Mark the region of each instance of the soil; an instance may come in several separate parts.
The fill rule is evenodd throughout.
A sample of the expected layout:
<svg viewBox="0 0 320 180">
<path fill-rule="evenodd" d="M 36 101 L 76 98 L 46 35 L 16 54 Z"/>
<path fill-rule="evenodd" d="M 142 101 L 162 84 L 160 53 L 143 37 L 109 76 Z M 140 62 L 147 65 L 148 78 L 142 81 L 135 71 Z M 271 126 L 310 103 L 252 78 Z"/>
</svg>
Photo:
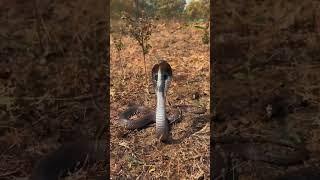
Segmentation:
<svg viewBox="0 0 320 180">
<path fill-rule="evenodd" d="M 320 91 L 320 54 L 320 26 L 319 3 L 311 0 L 303 1 L 293 1 L 281 0 L 272 2 L 229 0 L 225 1 L 214 1 L 212 12 L 215 18 L 211 34 L 214 38 L 214 53 L 210 56 L 216 60 L 216 84 L 216 99 L 212 99 L 217 106 L 214 120 L 211 130 L 209 115 L 209 45 L 202 43 L 203 31 L 191 23 L 168 21 L 157 21 L 155 30 L 150 40 L 152 47 L 147 57 L 148 73 L 159 57 L 167 59 L 173 69 L 173 79 L 168 95 L 168 101 L 173 105 L 189 105 L 204 109 L 204 113 L 183 112 L 183 119 L 172 126 L 171 131 L 176 143 L 164 144 L 155 141 L 155 127 L 132 131 L 124 130 L 118 123 L 118 115 L 131 103 L 155 108 L 155 97 L 152 86 L 144 84 L 144 66 L 140 47 L 135 41 L 127 36 L 122 37 L 125 47 L 119 58 L 113 43 L 117 34 L 111 34 L 111 53 L 110 126 L 111 134 L 110 169 L 112 179 L 155 178 L 180 179 L 208 179 L 214 177 L 218 179 L 289 179 L 308 178 L 319 179 L 320 159 L 319 113 Z M 0 179 L 24 179 L 30 175 L 32 168 L 39 158 L 56 149 L 62 144 L 83 138 L 94 139 L 105 119 L 98 104 L 103 104 L 106 69 L 105 60 L 105 2 L 95 1 L 43 1 L 1 0 L 0 5 L 0 91 Z M 82 169 L 68 178 L 73 179 L 94 179 L 97 174 L 103 174 L 105 170 L 98 166 Z M 209 175 L 209 147 L 211 131 L 213 166 L 214 174 Z"/>
<path fill-rule="evenodd" d="M 134 39 L 126 35 L 121 37 L 125 48 L 120 53 L 120 59 L 114 44 L 119 37 L 119 33 L 115 30 L 111 35 L 111 89 L 110 93 L 111 103 L 111 155 L 110 159 L 111 177 L 113 179 L 189 179 L 209 179 L 209 144 L 210 132 L 208 115 L 209 111 L 209 45 L 202 42 L 203 30 L 195 27 L 196 25 L 205 27 L 205 23 L 190 23 L 179 21 L 159 21 L 154 22 L 155 27 L 150 38 L 150 43 L 152 47 L 146 57 L 148 86 L 145 85 L 145 79 L 143 55 L 140 47 Z M 171 66 L 173 70 L 173 79 L 169 88 L 167 96 L 168 101 L 167 106 L 169 111 L 174 111 L 176 106 L 182 106 L 182 119 L 171 126 L 171 131 L 174 142 L 167 144 L 161 143 L 156 139 L 155 126 L 148 127 L 141 130 L 128 131 L 122 128 L 119 123 L 118 114 L 124 111 L 129 104 L 144 105 L 155 110 L 155 95 L 151 80 L 151 70 L 153 65 L 157 63 L 160 59 L 166 60 Z M 202 112 L 188 111 L 188 106 L 195 107 L 194 111 L 202 108 Z"/>
<path fill-rule="evenodd" d="M 104 1 L 81 1 L 76 0 L 68 1 L 37 1 L 5 0 L 0 2 L 0 70 L 0 145 L 0 179 L 26 179 L 30 174 L 36 162 L 42 157 L 58 148 L 62 144 L 82 139 L 94 139 L 104 121 L 103 114 L 93 101 L 101 99 L 106 95 L 103 93 L 105 69 L 102 65 L 105 60 L 106 36 L 105 26 L 106 22 Z M 98 174 L 102 174 L 107 170 L 98 164 L 94 167 L 81 169 L 69 178 L 74 179 L 95 179 Z"/>
<path fill-rule="evenodd" d="M 252 0 L 245 3 L 230 1 L 224 4 L 215 3 L 214 14 L 216 23 L 213 29 L 215 39 L 213 55 L 216 59 L 216 112 L 211 132 L 213 136 L 213 171 L 216 179 L 254 179 L 301 179 L 306 178 L 319 179 L 319 151 L 320 93 L 320 68 L 319 41 L 319 17 L 315 7 L 319 7 L 319 4 L 313 1 L 305 1 L 302 5 L 295 1 L 260 2 Z"/>
</svg>

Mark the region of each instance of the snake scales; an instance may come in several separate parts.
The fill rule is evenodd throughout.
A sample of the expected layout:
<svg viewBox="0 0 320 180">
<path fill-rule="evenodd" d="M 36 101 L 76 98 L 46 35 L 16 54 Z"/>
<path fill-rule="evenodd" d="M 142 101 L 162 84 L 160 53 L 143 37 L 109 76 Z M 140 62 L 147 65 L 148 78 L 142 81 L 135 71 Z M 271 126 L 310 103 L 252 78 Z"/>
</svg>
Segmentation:
<svg viewBox="0 0 320 180">
<path fill-rule="evenodd" d="M 167 117 L 165 103 L 166 97 L 166 93 L 169 87 L 172 76 L 172 71 L 170 65 L 165 61 L 161 61 L 160 63 L 155 65 L 152 70 L 152 78 L 157 98 L 157 107 L 155 112 L 144 107 L 135 105 L 130 107 L 119 115 L 120 123 L 128 129 L 140 129 L 151 123 L 156 122 L 156 129 L 157 137 L 163 141 L 168 140 L 169 134 L 169 125 L 181 118 L 181 111 L 177 111 L 173 116 Z M 75 142 L 63 145 L 57 150 L 45 156 L 37 163 L 32 172 L 30 179 L 33 180 L 56 180 L 63 176 L 67 175 L 68 172 L 73 170 L 87 162 L 90 164 L 105 158 L 105 146 L 106 142 L 103 139 L 98 141 L 83 141 Z M 139 113 L 144 111 L 145 115 L 139 119 L 134 121 L 130 120 L 130 117 L 136 113 Z"/>
<path fill-rule="evenodd" d="M 129 108 L 120 114 L 119 118 L 122 125 L 128 129 L 140 129 L 151 123 L 156 123 L 156 133 L 157 137 L 162 141 L 167 141 L 169 137 L 169 124 L 171 124 L 177 120 L 181 118 L 181 111 L 176 111 L 174 115 L 167 117 L 166 108 L 166 94 L 171 82 L 172 76 L 172 71 L 171 67 L 167 62 L 162 60 L 159 64 L 154 65 L 151 72 L 152 80 L 156 95 L 157 99 L 156 110 L 155 112 L 143 106 L 134 105 L 129 107 Z M 130 120 L 131 116 L 137 113 L 143 113 L 144 115 L 140 118 L 136 120 Z"/>
<path fill-rule="evenodd" d="M 148 125 L 156 122 L 156 113 L 148 108 L 144 106 L 135 105 L 131 105 L 133 106 L 130 106 L 123 112 L 119 115 L 120 122 L 122 126 L 129 130 L 140 129 L 144 128 Z M 178 121 L 182 116 L 182 112 L 180 109 L 176 109 L 173 115 L 169 116 L 167 119 L 170 125 Z M 137 113 L 141 113 L 144 114 L 143 116 L 136 120 L 130 120 L 130 117 L 137 114 Z"/>
</svg>

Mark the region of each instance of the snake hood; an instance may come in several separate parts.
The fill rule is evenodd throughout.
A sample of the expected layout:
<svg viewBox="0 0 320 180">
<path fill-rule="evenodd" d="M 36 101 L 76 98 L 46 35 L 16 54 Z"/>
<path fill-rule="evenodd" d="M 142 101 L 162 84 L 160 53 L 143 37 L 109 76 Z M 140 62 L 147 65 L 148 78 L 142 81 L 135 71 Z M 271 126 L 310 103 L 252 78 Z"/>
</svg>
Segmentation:
<svg viewBox="0 0 320 180">
<path fill-rule="evenodd" d="M 166 118 L 166 105 L 165 107 L 166 99 L 166 93 L 169 87 L 172 77 L 172 71 L 171 67 L 166 61 L 162 60 L 159 64 L 154 65 L 153 69 L 152 70 L 152 78 L 157 98 L 156 115 L 156 132 L 157 138 L 158 138 L 163 141 L 167 141 L 169 134 L 169 127 L 168 122 Z"/>
<path fill-rule="evenodd" d="M 70 171 L 72 172 L 80 163 L 80 166 L 85 163 L 88 157 L 89 163 L 93 163 L 99 160 L 103 160 L 105 153 L 105 143 L 103 140 L 97 142 L 93 141 L 83 141 L 67 144 L 61 147 L 57 150 L 49 154 L 39 161 L 34 168 L 30 180 L 56 180 L 65 175 Z M 136 106 L 132 107 L 120 114 L 120 121 L 129 129 L 135 129 L 144 127 L 145 125 L 156 121 L 156 129 L 157 137 L 163 141 L 168 140 L 169 134 L 169 123 L 174 122 L 181 117 L 181 112 L 175 117 L 166 117 L 165 101 L 167 91 L 169 87 L 172 76 L 172 70 L 169 64 L 165 61 L 161 61 L 157 64 L 153 66 L 152 73 L 152 79 L 157 98 L 157 107 L 155 113 L 150 111 L 147 115 L 138 121 L 131 121 L 127 118 L 136 111 L 147 111 L 146 107 Z"/>
</svg>

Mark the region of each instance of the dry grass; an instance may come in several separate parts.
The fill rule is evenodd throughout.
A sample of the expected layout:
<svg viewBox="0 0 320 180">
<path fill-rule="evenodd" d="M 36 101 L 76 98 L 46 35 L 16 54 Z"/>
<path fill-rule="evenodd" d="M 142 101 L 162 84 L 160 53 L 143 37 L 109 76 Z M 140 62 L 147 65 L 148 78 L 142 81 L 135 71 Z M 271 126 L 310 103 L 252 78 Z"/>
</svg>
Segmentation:
<svg viewBox="0 0 320 180">
<path fill-rule="evenodd" d="M 118 114 L 125 109 L 128 104 L 132 102 L 150 107 L 155 107 L 155 95 L 147 95 L 143 86 L 143 65 L 142 54 L 140 48 L 135 41 L 127 37 L 123 37 L 123 41 L 126 47 L 122 53 L 122 59 L 125 63 L 124 67 L 126 78 L 122 80 L 120 63 L 112 41 L 115 35 L 111 34 L 111 135 L 111 175 L 112 179 L 126 178 L 151 179 L 159 178 L 166 179 L 209 179 L 209 120 L 204 117 L 198 117 L 195 114 L 184 112 L 182 121 L 174 125 L 171 131 L 174 139 L 179 139 L 178 144 L 163 144 L 156 141 L 154 127 L 147 128 L 140 131 L 131 131 L 124 135 L 125 131 L 118 124 Z M 157 58 L 164 58 L 169 62 L 173 69 L 173 79 L 168 94 L 168 99 L 172 105 L 184 104 L 205 107 L 209 111 L 209 46 L 201 43 L 202 31 L 192 26 L 177 22 L 158 22 L 151 38 L 152 49 L 147 57 L 147 64 L 148 72 L 150 72 L 153 65 L 157 62 Z M 200 99 L 192 99 L 194 93 L 200 93 Z M 154 90 L 149 86 L 150 92 Z"/>
<path fill-rule="evenodd" d="M 97 130 L 97 123 L 103 122 L 103 118 L 99 116 L 99 111 L 92 103 L 92 94 L 98 95 L 90 88 L 101 89 L 104 83 L 105 67 L 101 66 L 105 50 L 105 27 L 104 2 L 78 1 L 23 1 L 15 0 L 13 1 L 1 1 L 0 6 L 1 15 L 0 22 L 2 27 L 0 31 L 0 70 L 4 69 L 6 73 L 0 77 L 0 141 L 2 145 L 0 149 L 0 179 L 15 179 L 29 176 L 33 166 L 41 157 L 54 150 L 62 143 L 77 140 L 81 137 L 92 138 Z"/>
<path fill-rule="evenodd" d="M 232 165 L 237 171 L 239 179 L 271 179 L 291 169 L 297 169 L 310 166 L 318 167 L 319 138 L 317 134 L 319 126 L 315 125 L 319 120 L 319 94 L 320 90 L 319 81 L 319 39 L 319 2 L 310 0 L 304 1 L 290 1 L 286 0 L 274 1 L 261 1 L 251 0 L 244 2 L 229 0 L 227 1 L 215 1 L 213 12 L 215 21 L 214 28 L 215 44 L 213 57 L 218 60 L 217 85 L 217 95 L 219 99 L 217 111 L 225 116 L 226 120 L 221 123 L 215 123 L 215 128 L 210 130 L 220 135 L 229 135 L 259 134 L 266 132 L 272 134 L 277 133 L 293 142 L 296 141 L 305 143 L 310 153 L 311 158 L 302 164 L 286 167 L 278 167 L 271 163 L 261 163 L 253 161 L 247 161 L 242 158 L 234 158 L 237 163 Z M 262 115 L 265 111 L 263 104 L 265 100 L 270 98 L 281 90 L 285 90 L 301 97 L 310 104 L 306 107 L 301 107 L 286 117 L 284 125 L 280 126 L 276 120 L 264 121 Z M 288 93 L 283 96 L 293 101 L 293 96 Z M 266 144 L 266 148 L 273 144 Z M 282 83 L 284 88 L 279 88 Z"/>
</svg>

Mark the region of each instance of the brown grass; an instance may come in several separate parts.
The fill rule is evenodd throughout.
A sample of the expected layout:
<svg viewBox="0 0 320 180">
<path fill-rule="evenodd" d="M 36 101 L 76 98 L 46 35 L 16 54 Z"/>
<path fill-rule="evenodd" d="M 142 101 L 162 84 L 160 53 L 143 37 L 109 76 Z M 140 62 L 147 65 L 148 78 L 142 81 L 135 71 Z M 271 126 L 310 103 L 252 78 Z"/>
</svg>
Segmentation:
<svg viewBox="0 0 320 180">
<path fill-rule="evenodd" d="M 311 166 L 318 167 L 319 138 L 317 134 L 319 126 L 314 126 L 319 120 L 319 83 L 319 57 L 319 23 L 319 2 L 310 0 L 301 2 L 296 0 L 264 1 L 251 0 L 244 2 L 236 0 L 216 1 L 212 10 L 214 16 L 214 52 L 211 56 L 217 59 L 217 97 L 219 97 L 217 108 L 218 113 L 226 118 L 224 122 L 216 122 L 211 132 L 219 136 L 238 135 L 246 135 L 250 138 L 254 134 L 282 134 L 282 138 L 287 138 L 291 142 L 302 142 L 310 152 L 311 159 L 297 166 L 279 167 L 271 163 L 264 163 L 252 161 L 248 161 L 244 158 L 232 158 L 238 162 L 229 167 L 237 170 L 239 179 L 271 179 L 289 170 Z M 262 116 L 265 112 L 263 103 L 279 92 L 284 90 L 291 93 L 283 96 L 294 102 L 294 94 L 301 97 L 310 104 L 306 107 L 301 107 L 288 115 L 282 125 L 276 120 L 264 121 Z M 272 148 L 272 144 L 265 144 L 266 148 Z M 284 84 L 282 89 L 279 84 Z M 275 136 L 273 140 L 279 140 Z"/>
<path fill-rule="evenodd" d="M 13 179 L 29 176 L 32 169 L 36 162 L 43 156 L 59 147 L 63 143 L 76 140 L 80 137 L 89 138 L 94 138 L 94 134 L 97 130 L 97 124 L 103 122 L 102 115 L 99 119 L 99 111 L 91 102 L 91 96 L 98 93 L 91 90 L 92 84 L 97 85 L 96 89 L 100 89 L 104 83 L 105 67 L 101 66 L 105 49 L 105 2 L 79 1 L 25 1 L 16 0 L 12 1 L 1 1 L 0 6 L 1 15 L 0 22 L 2 28 L 0 32 L 0 60 L 0 69 L 7 73 L 2 74 L 0 78 L 0 139 L 1 145 L 0 152 L 0 179 Z M 83 97 L 78 99 L 73 97 Z"/>
<path fill-rule="evenodd" d="M 127 132 L 118 125 L 118 114 L 125 109 L 128 104 L 132 102 L 150 107 L 155 107 L 155 96 L 146 94 L 143 87 L 143 63 L 141 50 L 135 41 L 128 37 L 124 37 L 123 41 L 126 47 L 121 54 L 125 65 L 126 78 L 123 82 L 121 79 L 121 66 L 112 41 L 115 36 L 111 33 L 111 143 L 111 177 L 115 179 L 124 178 L 153 179 L 157 178 L 168 179 L 196 179 L 200 178 L 209 179 L 209 122 L 207 118 L 199 117 L 192 113 L 184 112 L 182 121 L 180 123 L 173 125 L 172 132 L 174 139 L 180 139 L 179 143 L 175 144 L 163 144 L 156 141 L 155 132 L 155 127 L 146 128 L 140 131 L 135 131 Z M 168 99 L 172 105 L 184 104 L 205 107 L 209 111 L 209 46 L 201 43 L 202 31 L 193 27 L 193 24 L 185 25 L 187 24 L 176 22 L 158 22 L 151 38 L 152 49 L 147 57 L 147 64 L 148 72 L 150 72 L 153 65 L 157 62 L 157 58 L 165 58 L 173 68 L 173 79 L 168 94 Z M 200 93 L 200 98 L 195 100 L 191 98 L 195 92 Z M 150 92 L 154 92 L 151 86 L 149 86 Z"/>
</svg>

